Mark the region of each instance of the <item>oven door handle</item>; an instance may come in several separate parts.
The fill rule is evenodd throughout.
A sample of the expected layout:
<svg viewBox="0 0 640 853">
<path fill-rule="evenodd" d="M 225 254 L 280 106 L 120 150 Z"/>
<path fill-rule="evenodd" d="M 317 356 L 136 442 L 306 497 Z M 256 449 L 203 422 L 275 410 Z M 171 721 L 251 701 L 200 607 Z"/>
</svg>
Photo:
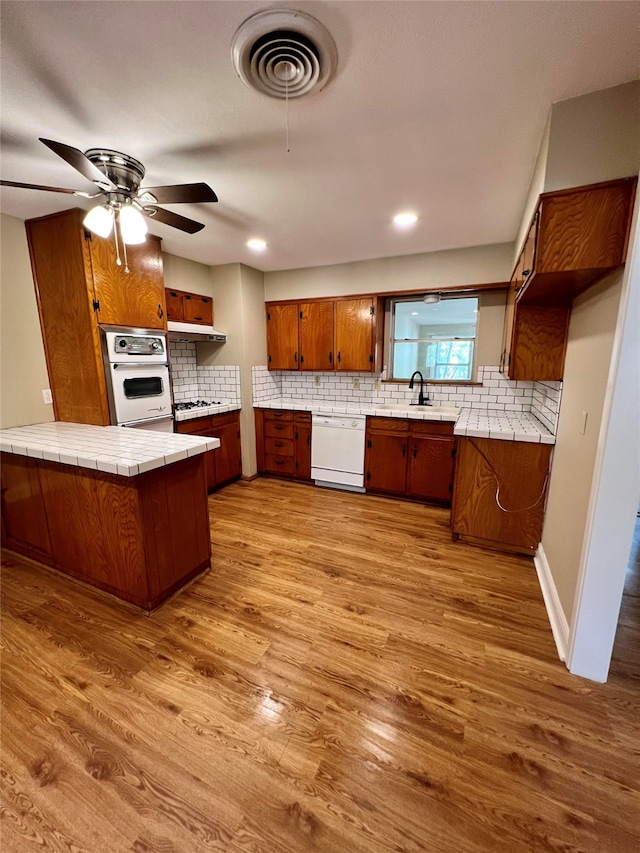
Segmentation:
<svg viewBox="0 0 640 853">
<path fill-rule="evenodd" d="M 111 365 L 114 370 L 121 368 L 143 368 L 148 369 L 169 368 L 168 363 L 142 363 L 138 362 L 116 363 L 111 362 Z"/>
</svg>

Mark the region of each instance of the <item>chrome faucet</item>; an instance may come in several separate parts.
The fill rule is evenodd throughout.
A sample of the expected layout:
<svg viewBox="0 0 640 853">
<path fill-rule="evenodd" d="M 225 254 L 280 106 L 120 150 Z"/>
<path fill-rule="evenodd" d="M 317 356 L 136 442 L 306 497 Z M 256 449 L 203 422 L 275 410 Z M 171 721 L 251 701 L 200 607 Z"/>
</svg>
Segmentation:
<svg viewBox="0 0 640 853">
<path fill-rule="evenodd" d="M 428 397 L 428 394 L 425 395 L 424 390 L 424 380 L 423 376 L 421 372 L 416 370 L 412 375 L 409 382 L 409 388 L 411 391 L 414 387 L 414 379 L 417 375 L 420 379 L 420 386 L 417 404 L 413 403 L 410 405 L 418 405 L 420 406 L 425 405 L 429 406 L 431 404 Z"/>
</svg>

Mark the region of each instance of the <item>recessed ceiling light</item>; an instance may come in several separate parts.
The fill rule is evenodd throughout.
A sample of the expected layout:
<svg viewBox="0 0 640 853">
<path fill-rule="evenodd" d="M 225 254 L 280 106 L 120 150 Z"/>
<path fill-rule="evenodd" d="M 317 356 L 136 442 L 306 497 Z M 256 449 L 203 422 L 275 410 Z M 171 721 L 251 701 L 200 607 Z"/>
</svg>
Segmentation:
<svg viewBox="0 0 640 853">
<path fill-rule="evenodd" d="M 412 317 L 413 316 L 417 316 L 419 312 L 411 312 Z"/>
<path fill-rule="evenodd" d="M 409 212 L 403 212 L 394 216 L 393 221 L 396 226 L 404 228 L 412 226 L 416 223 L 418 218 L 416 214 Z"/>
<path fill-rule="evenodd" d="M 266 241 L 261 239 L 255 238 L 247 241 L 247 246 L 251 249 L 255 251 L 264 251 L 267 245 Z"/>
</svg>

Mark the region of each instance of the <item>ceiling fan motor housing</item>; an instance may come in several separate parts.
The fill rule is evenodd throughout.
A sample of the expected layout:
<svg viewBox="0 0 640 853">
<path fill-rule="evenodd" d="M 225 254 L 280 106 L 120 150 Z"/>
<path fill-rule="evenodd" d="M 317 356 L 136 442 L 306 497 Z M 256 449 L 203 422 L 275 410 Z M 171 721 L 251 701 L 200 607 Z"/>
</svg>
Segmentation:
<svg viewBox="0 0 640 853">
<path fill-rule="evenodd" d="M 248 19 L 240 26 L 233 39 L 231 49 L 233 62 L 237 72 L 246 85 L 270 97 L 282 99 L 304 97 L 318 92 L 333 78 L 337 65 L 337 50 L 334 40 L 323 24 L 308 14 L 294 10 L 278 10 L 273 9 L 259 12 Z"/>
<path fill-rule="evenodd" d="M 145 174 L 145 169 L 142 163 L 129 155 L 114 150 L 101 148 L 93 148 L 84 152 L 85 156 L 99 169 L 103 172 L 121 189 L 129 194 L 135 195 Z"/>
</svg>

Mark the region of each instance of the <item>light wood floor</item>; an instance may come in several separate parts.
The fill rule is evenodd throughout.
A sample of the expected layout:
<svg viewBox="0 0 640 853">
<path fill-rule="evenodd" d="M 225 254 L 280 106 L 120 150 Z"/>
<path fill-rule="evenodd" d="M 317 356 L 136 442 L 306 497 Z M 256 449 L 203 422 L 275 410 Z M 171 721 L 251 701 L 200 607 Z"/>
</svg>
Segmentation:
<svg viewBox="0 0 640 853">
<path fill-rule="evenodd" d="M 506 851 L 589 851 L 623 853 L 640 850 L 638 621 L 631 602 L 616 644 L 616 662 L 608 685 L 598 685 L 570 676 L 556 654 L 531 559 L 494 554 L 450 541 L 447 510 L 264 479 L 232 485 L 210 499 L 214 564 L 213 571 L 150 617 L 7 554 L 3 568 L 2 851 L 197 853 L 202 850 L 343 853 Z"/>
</svg>

